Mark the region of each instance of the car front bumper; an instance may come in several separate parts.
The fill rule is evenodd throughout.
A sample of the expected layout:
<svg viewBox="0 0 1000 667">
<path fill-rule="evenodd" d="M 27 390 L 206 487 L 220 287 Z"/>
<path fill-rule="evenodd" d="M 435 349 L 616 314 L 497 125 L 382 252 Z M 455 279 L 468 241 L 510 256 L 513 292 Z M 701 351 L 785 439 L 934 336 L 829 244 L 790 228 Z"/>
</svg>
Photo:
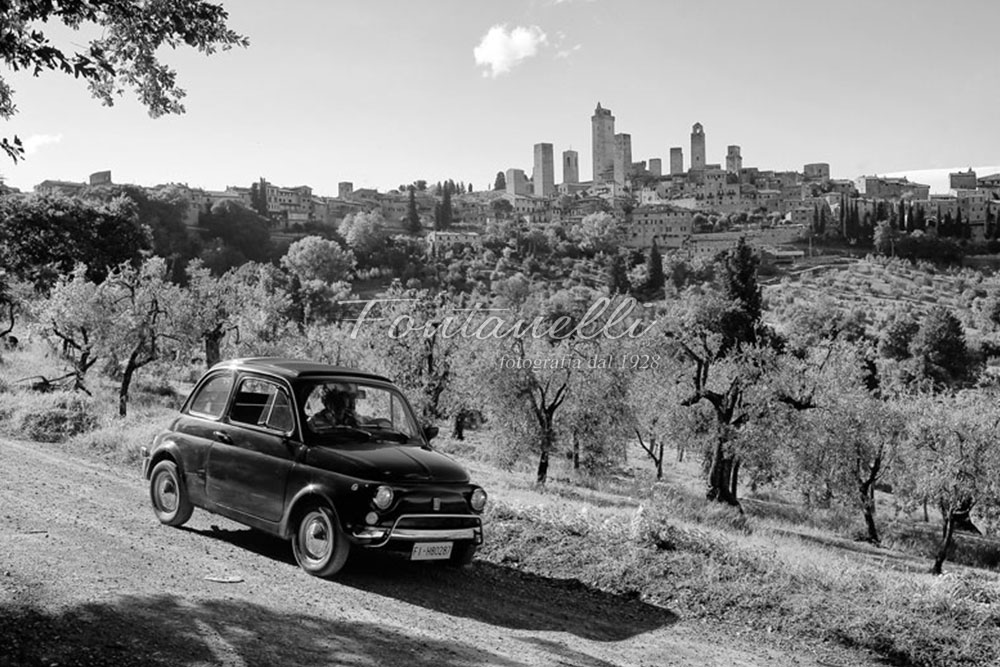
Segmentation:
<svg viewBox="0 0 1000 667">
<path fill-rule="evenodd" d="M 459 541 L 472 542 L 477 545 L 482 544 L 483 538 L 482 518 L 477 515 L 408 514 L 399 516 L 391 526 L 365 526 L 354 531 L 352 535 L 355 539 L 369 547 L 381 547 L 392 542 L 404 542 L 415 543 L 420 542 Z M 455 527 L 440 526 L 408 527 L 406 523 L 445 523 L 455 521 L 473 523 L 469 526 Z"/>
</svg>

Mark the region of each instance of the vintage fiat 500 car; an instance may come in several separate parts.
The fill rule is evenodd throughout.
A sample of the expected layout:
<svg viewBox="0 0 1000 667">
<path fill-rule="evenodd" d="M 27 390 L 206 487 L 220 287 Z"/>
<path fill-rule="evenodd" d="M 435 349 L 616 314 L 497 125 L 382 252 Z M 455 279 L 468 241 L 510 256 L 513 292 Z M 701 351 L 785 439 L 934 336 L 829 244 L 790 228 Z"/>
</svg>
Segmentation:
<svg viewBox="0 0 1000 667">
<path fill-rule="evenodd" d="M 437 432 L 436 427 L 420 427 L 405 396 L 385 377 L 297 359 L 254 358 L 222 362 L 212 367 L 199 381 L 171 424 L 143 452 L 143 475 L 149 482 L 154 513 L 163 524 L 179 526 L 188 521 L 195 506 L 291 541 L 296 562 L 312 575 L 329 577 L 341 569 L 353 548 L 380 548 L 406 551 L 412 560 L 443 560 L 467 565 L 483 539 L 482 515 L 488 496 L 453 459 L 430 448 L 429 441 Z"/>
</svg>

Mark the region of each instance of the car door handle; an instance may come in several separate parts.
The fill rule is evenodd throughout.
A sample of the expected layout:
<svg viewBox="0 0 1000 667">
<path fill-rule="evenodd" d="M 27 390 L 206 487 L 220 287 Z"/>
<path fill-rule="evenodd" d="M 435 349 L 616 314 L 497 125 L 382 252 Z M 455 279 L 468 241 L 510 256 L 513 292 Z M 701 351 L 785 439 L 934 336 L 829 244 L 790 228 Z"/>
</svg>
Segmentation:
<svg viewBox="0 0 1000 667">
<path fill-rule="evenodd" d="M 212 433 L 213 437 L 218 441 L 222 443 L 232 445 L 233 443 L 232 439 L 227 433 L 223 431 L 217 430 Z"/>
</svg>

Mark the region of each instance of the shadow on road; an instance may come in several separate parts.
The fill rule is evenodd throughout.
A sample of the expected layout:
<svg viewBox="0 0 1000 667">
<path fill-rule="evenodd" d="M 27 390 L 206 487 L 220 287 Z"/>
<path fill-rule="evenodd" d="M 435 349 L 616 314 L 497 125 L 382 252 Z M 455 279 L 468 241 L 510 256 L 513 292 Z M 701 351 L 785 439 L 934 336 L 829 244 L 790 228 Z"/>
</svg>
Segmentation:
<svg viewBox="0 0 1000 667">
<path fill-rule="evenodd" d="M 219 540 L 276 561 L 297 566 L 292 551 L 290 542 L 257 530 L 247 528 L 243 529 L 224 529 L 214 527 L 210 529 L 197 529 L 186 526 L 181 526 L 180 530 Z"/>
<path fill-rule="evenodd" d="M 167 595 L 147 597 L 127 597 L 113 603 L 86 604 L 49 614 L 30 608 L 0 605 L 0 667 L 35 665 L 83 665 L 94 667 L 170 666 L 218 664 L 236 667 L 255 665 L 411 665 L 417 667 L 471 667 L 484 664 L 512 666 L 520 664 L 470 645 L 410 636 L 376 624 L 344 622 L 299 614 L 284 614 L 243 602 L 216 600 L 189 602 Z"/>
<path fill-rule="evenodd" d="M 410 562 L 404 554 L 355 549 L 345 567 L 332 582 L 454 616 L 515 630 L 564 632 L 595 641 L 619 641 L 672 624 L 679 619 L 674 613 L 636 598 L 599 591 L 578 581 L 549 578 L 478 560 L 467 570 L 455 569 L 440 563 Z M 241 547 L 282 563 L 294 563 L 289 542 L 250 529 L 228 530 L 190 530 Z"/>
</svg>

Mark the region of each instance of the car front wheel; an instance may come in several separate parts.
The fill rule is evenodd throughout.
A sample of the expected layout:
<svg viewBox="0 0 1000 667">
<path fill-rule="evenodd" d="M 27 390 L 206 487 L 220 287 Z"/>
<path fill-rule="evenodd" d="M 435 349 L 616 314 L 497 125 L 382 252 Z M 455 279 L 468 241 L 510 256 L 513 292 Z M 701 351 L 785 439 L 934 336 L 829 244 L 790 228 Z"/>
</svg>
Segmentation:
<svg viewBox="0 0 1000 667">
<path fill-rule="evenodd" d="M 344 566 L 350 551 L 350 544 L 342 530 L 333 511 L 327 507 L 318 506 L 308 509 L 301 517 L 292 538 L 293 552 L 297 562 L 306 572 L 318 577 L 329 577 L 335 574 Z"/>
<path fill-rule="evenodd" d="M 154 468 L 150 477 L 150 495 L 155 514 L 162 523 L 171 526 L 181 526 L 192 516 L 193 507 L 180 478 L 176 464 L 168 459 L 158 463 Z"/>
</svg>

